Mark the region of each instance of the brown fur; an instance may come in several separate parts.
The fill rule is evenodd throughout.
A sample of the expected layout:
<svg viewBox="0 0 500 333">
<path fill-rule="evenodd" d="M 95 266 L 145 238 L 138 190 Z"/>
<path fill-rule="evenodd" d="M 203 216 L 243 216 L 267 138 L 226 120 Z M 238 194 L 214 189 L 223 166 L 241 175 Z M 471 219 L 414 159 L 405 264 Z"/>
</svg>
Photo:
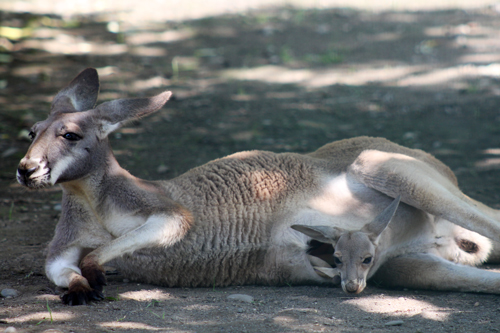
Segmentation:
<svg viewBox="0 0 500 333">
<path fill-rule="evenodd" d="M 147 181 L 136 178 L 120 167 L 112 153 L 106 136 L 128 121 L 155 112 L 169 99 L 169 91 L 150 98 L 117 100 L 101 104 L 94 108 L 99 85 L 96 70 L 86 69 L 56 96 L 49 117 L 33 127 L 34 141 L 18 167 L 18 181 L 27 187 L 38 188 L 59 184 L 63 188 L 62 214 L 48 252 L 46 268 L 48 277 L 55 283 L 70 290 L 63 296 L 63 302 L 75 305 L 102 298 L 103 263 L 115 264 L 130 279 L 169 286 L 217 286 L 249 284 L 317 284 L 338 285 L 340 273 L 343 288 L 348 292 L 361 292 L 368 278 L 373 276 L 391 286 L 500 293 L 500 274 L 492 274 L 457 264 L 477 265 L 487 259 L 493 243 L 485 237 L 500 241 L 500 213 L 467 197 L 458 188 L 456 178 L 449 168 L 427 153 L 403 147 L 381 138 L 359 137 L 328 144 L 307 155 L 253 151 L 237 153 L 205 164 L 169 181 Z M 439 284 L 453 271 L 455 285 Z M 343 264 L 331 267 L 340 257 Z M 426 268 L 429 262 L 434 270 Z"/>
</svg>

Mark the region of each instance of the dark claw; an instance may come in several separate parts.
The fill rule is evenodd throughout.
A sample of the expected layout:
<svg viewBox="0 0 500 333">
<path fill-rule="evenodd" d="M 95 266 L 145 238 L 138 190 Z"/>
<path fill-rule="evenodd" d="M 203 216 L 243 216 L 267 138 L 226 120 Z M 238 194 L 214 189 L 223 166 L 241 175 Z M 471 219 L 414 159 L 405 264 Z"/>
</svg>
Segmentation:
<svg viewBox="0 0 500 333">
<path fill-rule="evenodd" d="M 63 303 L 71 306 L 82 305 L 86 305 L 93 301 L 100 301 L 104 299 L 104 295 L 102 291 L 103 287 L 102 286 L 98 286 L 101 290 L 94 289 L 89 291 L 83 292 L 65 292 L 61 297 Z"/>
<path fill-rule="evenodd" d="M 94 290 L 90 295 L 92 299 L 92 300 L 99 301 L 104 299 L 104 296 L 102 292 L 97 290 Z M 101 288 L 102 290 L 102 286 L 100 286 Z"/>
</svg>

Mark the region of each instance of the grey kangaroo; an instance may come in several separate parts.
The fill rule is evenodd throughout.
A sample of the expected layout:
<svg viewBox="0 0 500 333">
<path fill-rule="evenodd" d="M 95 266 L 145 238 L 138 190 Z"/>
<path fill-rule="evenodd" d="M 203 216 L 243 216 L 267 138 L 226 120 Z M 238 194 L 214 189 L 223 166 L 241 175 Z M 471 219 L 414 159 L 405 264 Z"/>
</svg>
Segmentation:
<svg viewBox="0 0 500 333">
<path fill-rule="evenodd" d="M 160 109 L 171 96 L 169 91 L 150 98 L 120 99 L 96 105 L 99 83 L 96 70 L 89 68 L 82 72 L 54 98 L 48 118 L 34 125 L 31 131 L 32 143 L 17 169 L 17 180 L 24 186 L 35 189 L 59 185 L 63 192 L 61 216 L 48 250 L 45 273 L 56 285 L 68 289 L 62 297 L 64 303 L 76 305 L 103 298 L 103 287 L 106 283 L 103 264 L 112 264 L 130 279 L 167 286 L 197 287 L 254 284 L 272 285 L 291 284 L 322 284 L 342 287 L 345 292 L 355 294 L 364 290 L 367 279 L 374 279 L 383 286 L 500 294 L 500 274 L 472 267 L 484 262 L 500 240 L 500 212 L 468 197 L 459 190 L 455 176 L 447 166 L 423 151 L 406 148 L 381 138 L 361 137 L 330 143 L 309 154 L 275 153 L 264 151 L 244 151 L 207 163 L 171 180 L 149 181 L 136 178 L 119 166 L 110 147 L 107 136 L 128 121 L 148 115 Z"/>
</svg>

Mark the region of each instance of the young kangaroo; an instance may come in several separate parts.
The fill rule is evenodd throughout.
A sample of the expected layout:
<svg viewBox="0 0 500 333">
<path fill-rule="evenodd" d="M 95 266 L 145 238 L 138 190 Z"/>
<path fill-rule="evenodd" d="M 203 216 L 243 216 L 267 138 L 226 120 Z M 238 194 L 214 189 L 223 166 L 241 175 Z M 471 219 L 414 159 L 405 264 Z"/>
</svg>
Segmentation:
<svg viewBox="0 0 500 333">
<path fill-rule="evenodd" d="M 348 293 L 361 293 L 369 277 L 389 286 L 472 292 L 500 293 L 500 274 L 471 267 L 487 260 L 493 241 L 500 241 L 500 212 L 467 197 L 458 189 L 456 178 L 448 168 L 429 154 L 399 146 L 384 139 L 363 137 L 331 143 L 308 155 L 259 151 L 240 152 L 208 163 L 168 181 L 148 181 L 136 178 L 118 166 L 106 136 L 129 120 L 148 115 L 160 109 L 169 98 L 170 91 L 148 98 L 114 100 L 95 106 L 99 88 L 97 72 L 93 69 L 86 69 L 55 97 L 47 120 L 37 123 L 31 130 L 33 142 L 18 167 L 17 180 L 26 187 L 36 189 L 59 184 L 63 191 L 62 214 L 49 247 L 46 265 L 47 277 L 57 285 L 68 289 L 62 298 L 65 303 L 75 305 L 101 299 L 105 279 L 102 265 L 109 262 L 131 279 L 168 286 L 220 286 L 240 284 L 313 284 L 340 285 Z"/>
</svg>

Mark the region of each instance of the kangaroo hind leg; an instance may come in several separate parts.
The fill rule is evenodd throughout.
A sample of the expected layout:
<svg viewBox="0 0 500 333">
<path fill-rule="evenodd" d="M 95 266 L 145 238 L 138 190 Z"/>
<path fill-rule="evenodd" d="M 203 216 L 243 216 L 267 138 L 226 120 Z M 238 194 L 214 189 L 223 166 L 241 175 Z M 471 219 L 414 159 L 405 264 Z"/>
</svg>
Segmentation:
<svg viewBox="0 0 500 333">
<path fill-rule="evenodd" d="M 414 253 L 392 258 L 382 265 L 371 279 L 372 282 L 386 287 L 444 291 L 473 292 L 481 293 L 500 294 L 500 273 L 481 269 L 474 267 L 463 265 L 453 263 L 435 255 L 424 253 Z"/>
<path fill-rule="evenodd" d="M 393 198 L 401 194 L 401 201 L 438 217 L 443 218 L 466 229 L 476 232 L 496 241 L 500 241 L 500 213 L 468 197 L 461 192 L 455 182 L 451 171 L 436 160 L 423 161 L 410 156 L 396 153 L 391 153 L 375 150 L 366 150 L 361 153 L 348 170 L 348 174 L 359 182 L 370 188 L 377 190 Z"/>
</svg>

